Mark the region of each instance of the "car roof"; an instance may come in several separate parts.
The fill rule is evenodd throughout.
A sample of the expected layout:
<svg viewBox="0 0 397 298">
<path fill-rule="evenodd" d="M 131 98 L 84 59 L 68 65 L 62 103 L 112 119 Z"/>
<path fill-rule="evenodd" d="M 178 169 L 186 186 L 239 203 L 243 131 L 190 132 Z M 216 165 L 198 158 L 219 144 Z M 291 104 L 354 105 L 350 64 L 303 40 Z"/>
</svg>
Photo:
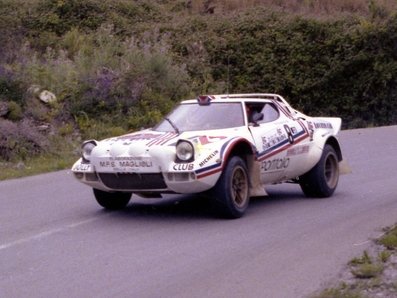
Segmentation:
<svg viewBox="0 0 397 298">
<path fill-rule="evenodd" d="M 267 93 L 246 93 L 244 94 L 228 94 L 208 95 L 204 95 L 200 96 L 196 99 L 185 100 L 181 102 L 182 104 L 197 103 L 198 101 L 205 100 L 209 102 L 231 102 L 229 103 L 236 102 L 248 102 L 246 101 L 255 102 L 269 102 L 275 100 L 285 105 L 289 106 L 288 102 L 281 96 L 277 94 Z"/>
</svg>

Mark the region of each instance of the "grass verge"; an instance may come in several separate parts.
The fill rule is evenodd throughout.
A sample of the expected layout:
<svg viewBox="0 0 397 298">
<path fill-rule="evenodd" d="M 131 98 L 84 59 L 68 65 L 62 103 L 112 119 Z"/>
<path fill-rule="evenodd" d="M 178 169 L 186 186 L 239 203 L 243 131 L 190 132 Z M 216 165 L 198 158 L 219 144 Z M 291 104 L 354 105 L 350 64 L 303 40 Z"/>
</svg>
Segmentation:
<svg viewBox="0 0 397 298">
<path fill-rule="evenodd" d="M 61 154 L 43 154 L 39 156 L 31 158 L 23 162 L 14 163 L 8 162 L 0 162 L 0 168 L 2 169 L 0 172 L 0 181 L 2 180 L 18 178 L 44 173 L 66 169 L 71 168 L 72 164 L 80 157 L 74 150 L 66 151 Z"/>
<path fill-rule="evenodd" d="M 397 297 L 397 284 L 396 280 L 397 272 L 397 224 L 394 227 L 385 229 L 385 234 L 374 241 L 374 245 L 370 248 L 371 252 L 364 251 L 362 256 L 354 258 L 349 262 L 338 283 L 336 286 L 327 288 L 310 296 L 310 298 L 358 298 L 381 297 Z"/>
</svg>

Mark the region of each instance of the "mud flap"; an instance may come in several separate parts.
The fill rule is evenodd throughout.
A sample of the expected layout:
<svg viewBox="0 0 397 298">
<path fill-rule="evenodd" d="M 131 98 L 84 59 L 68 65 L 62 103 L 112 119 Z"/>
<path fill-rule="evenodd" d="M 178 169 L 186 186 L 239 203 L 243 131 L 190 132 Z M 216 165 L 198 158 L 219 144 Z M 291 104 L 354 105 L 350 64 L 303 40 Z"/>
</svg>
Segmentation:
<svg viewBox="0 0 397 298">
<path fill-rule="evenodd" d="M 349 174 L 352 173 L 352 170 L 350 166 L 346 160 L 343 160 L 339 162 L 339 174 L 341 175 L 345 174 Z"/>
<path fill-rule="evenodd" d="M 250 184 L 250 187 L 249 192 L 251 197 L 255 197 L 266 196 L 268 195 L 263 184 L 261 183 L 260 178 L 260 163 L 256 162 L 251 159 L 248 162 Z"/>
</svg>

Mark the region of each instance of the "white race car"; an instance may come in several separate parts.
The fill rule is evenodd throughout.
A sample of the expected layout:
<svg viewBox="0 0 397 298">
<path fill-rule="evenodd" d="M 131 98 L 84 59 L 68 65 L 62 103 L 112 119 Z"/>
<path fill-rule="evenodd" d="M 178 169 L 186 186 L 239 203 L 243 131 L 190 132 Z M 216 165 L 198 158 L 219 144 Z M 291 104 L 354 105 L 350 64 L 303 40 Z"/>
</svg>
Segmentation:
<svg viewBox="0 0 397 298">
<path fill-rule="evenodd" d="M 341 127 L 341 118 L 310 117 L 292 108 L 282 96 L 275 94 L 229 94 L 204 96 L 182 102 L 154 128 L 128 134 L 99 141 L 93 140 L 85 141 L 82 146 L 82 157 L 72 166 L 72 172 L 79 181 L 93 188 L 96 200 L 103 207 L 109 209 L 120 209 L 127 205 L 133 193 L 145 197 L 159 196 L 165 193 L 189 194 L 194 193 L 206 193 L 219 213 L 230 218 L 240 218 L 246 210 L 251 196 L 266 196 L 265 185 L 286 182 L 297 182 L 308 197 L 329 197 L 335 192 L 339 178 L 339 164 L 343 159 L 337 135 Z"/>
</svg>

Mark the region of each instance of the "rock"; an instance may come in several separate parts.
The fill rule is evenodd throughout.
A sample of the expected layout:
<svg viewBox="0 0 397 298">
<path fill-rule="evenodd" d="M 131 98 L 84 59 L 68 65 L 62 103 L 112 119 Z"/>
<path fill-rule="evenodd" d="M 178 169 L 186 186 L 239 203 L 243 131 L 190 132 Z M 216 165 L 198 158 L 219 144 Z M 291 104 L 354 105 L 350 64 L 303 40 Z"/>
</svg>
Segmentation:
<svg viewBox="0 0 397 298">
<path fill-rule="evenodd" d="M 37 130 L 41 132 L 46 132 L 50 130 L 50 124 L 43 124 L 38 126 L 37 125 Z"/>
<path fill-rule="evenodd" d="M 28 93 L 30 94 L 38 97 L 40 93 L 41 87 L 38 85 L 31 85 L 28 89 Z"/>
<path fill-rule="evenodd" d="M 15 167 L 17 170 L 24 170 L 26 167 L 24 163 L 20 161 L 20 162 L 17 163 Z"/>
<path fill-rule="evenodd" d="M 56 95 L 53 93 L 47 90 L 43 90 L 40 94 L 39 97 L 40 100 L 45 103 L 53 103 L 57 101 Z"/>
<path fill-rule="evenodd" d="M 0 117 L 2 117 L 6 116 L 9 112 L 9 106 L 7 102 L 0 102 Z"/>
</svg>

